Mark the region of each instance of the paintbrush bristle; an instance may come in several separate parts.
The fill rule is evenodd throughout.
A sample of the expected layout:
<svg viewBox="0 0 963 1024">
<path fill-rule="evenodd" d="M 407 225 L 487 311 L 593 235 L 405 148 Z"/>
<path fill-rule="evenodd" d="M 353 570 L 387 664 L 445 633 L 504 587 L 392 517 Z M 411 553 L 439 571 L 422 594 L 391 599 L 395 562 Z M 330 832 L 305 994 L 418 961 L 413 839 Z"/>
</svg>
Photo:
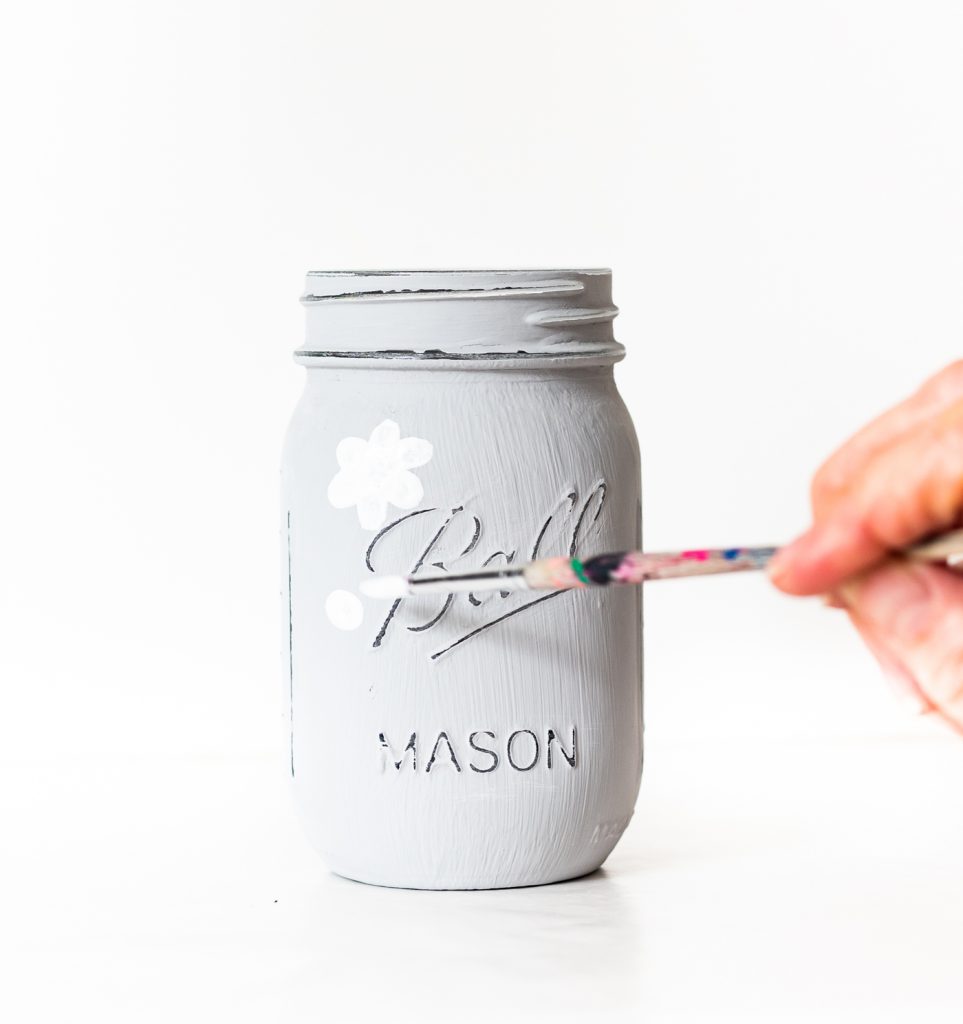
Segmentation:
<svg viewBox="0 0 963 1024">
<path fill-rule="evenodd" d="M 386 575 L 362 580 L 359 586 L 360 591 L 366 596 L 378 599 L 392 599 L 406 596 L 409 592 L 409 585 L 406 577 L 395 575 Z"/>
</svg>

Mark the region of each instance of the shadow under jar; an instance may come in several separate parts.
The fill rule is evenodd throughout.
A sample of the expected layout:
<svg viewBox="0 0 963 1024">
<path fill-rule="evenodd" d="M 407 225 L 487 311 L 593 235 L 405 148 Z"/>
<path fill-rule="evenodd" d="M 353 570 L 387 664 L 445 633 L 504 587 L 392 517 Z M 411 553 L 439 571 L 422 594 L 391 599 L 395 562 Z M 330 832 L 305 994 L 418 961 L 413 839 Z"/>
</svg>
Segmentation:
<svg viewBox="0 0 963 1024">
<path fill-rule="evenodd" d="M 307 275 L 307 340 L 295 359 L 307 368 L 306 385 L 285 438 L 282 473 L 282 574 L 283 656 L 291 773 L 296 801 L 311 840 L 334 871 L 351 879 L 391 886 L 434 889 L 496 888 L 554 882 L 592 872 L 606 860 L 632 816 L 642 769 L 641 588 L 437 595 L 383 602 L 360 595 L 359 582 L 372 574 L 444 573 L 519 563 L 542 556 L 640 548 L 640 459 L 633 425 L 613 382 L 613 365 L 625 352 L 612 336 L 611 276 L 607 270 L 500 271 L 320 272 Z"/>
</svg>

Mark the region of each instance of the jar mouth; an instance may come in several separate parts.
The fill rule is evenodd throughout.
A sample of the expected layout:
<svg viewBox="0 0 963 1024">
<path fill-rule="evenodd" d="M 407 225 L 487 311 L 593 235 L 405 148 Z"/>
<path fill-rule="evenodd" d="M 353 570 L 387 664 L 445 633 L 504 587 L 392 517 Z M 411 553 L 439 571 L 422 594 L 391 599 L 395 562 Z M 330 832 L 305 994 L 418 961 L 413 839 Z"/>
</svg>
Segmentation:
<svg viewBox="0 0 963 1024">
<path fill-rule="evenodd" d="M 442 294 L 449 292 L 483 293 L 529 289 L 541 285 L 556 292 L 567 284 L 578 292 L 579 278 L 594 276 L 611 277 L 611 270 L 607 268 L 571 269 L 561 268 L 533 269 L 447 269 L 397 270 L 324 270 L 308 272 L 305 292 L 301 301 L 316 301 L 351 297 L 411 294 Z"/>
<path fill-rule="evenodd" d="M 366 357 L 474 361 L 587 356 L 617 360 L 625 353 L 613 336 L 611 324 L 618 312 L 611 299 L 611 270 L 605 269 L 555 269 L 311 271 L 301 300 L 308 314 L 305 344 L 296 354 L 301 359 Z"/>
</svg>

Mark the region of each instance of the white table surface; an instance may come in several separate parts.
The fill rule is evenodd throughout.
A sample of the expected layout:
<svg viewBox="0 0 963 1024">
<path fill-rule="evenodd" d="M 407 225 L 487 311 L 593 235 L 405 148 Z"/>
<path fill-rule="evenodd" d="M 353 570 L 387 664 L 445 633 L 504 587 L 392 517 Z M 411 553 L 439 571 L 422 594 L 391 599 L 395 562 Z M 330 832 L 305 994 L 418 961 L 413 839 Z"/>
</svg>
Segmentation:
<svg viewBox="0 0 963 1024">
<path fill-rule="evenodd" d="M 279 761 L 266 756 L 22 759 L 6 762 L 3 816 L 11 827 L 2 846 L 4 974 L 0 1003 L 7 1021 L 381 1021 L 892 1020 L 959 1021 L 963 1012 L 963 742 L 923 719 L 908 721 L 903 736 L 746 742 L 650 740 L 642 792 L 634 822 L 603 871 L 583 880 L 547 887 L 487 892 L 422 892 L 382 889 L 349 882 L 329 874 L 300 835 Z"/>
</svg>

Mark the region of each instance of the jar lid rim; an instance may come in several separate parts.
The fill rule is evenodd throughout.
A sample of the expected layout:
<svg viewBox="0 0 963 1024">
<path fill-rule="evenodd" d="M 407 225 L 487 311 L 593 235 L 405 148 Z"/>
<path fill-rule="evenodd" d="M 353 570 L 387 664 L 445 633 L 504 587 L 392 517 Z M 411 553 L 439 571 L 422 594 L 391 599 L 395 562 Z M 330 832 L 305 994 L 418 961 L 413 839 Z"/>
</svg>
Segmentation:
<svg viewBox="0 0 963 1024">
<path fill-rule="evenodd" d="M 546 293 L 564 290 L 576 293 L 583 288 L 580 278 L 611 278 L 611 270 L 607 268 L 571 269 L 560 268 L 532 269 L 436 269 L 418 270 L 317 270 L 308 272 L 303 302 L 399 295 L 429 295 L 450 293 L 503 295 L 519 291 L 536 289 Z"/>
<path fill-rule="evenodd" d="M 538 269 L 467 270 L 309 271 L 302 300 L 306 313 L 306 336 L 298 356 L 310 358 L 347 358 L 346 352 L 374 358 L 458 359 L 478 364 L 490 358 L 621 357 L 623 350 L 613 337 L 612 322 L 619 313 L 611 298 L 611 270 L 602 268 L 585 270 Z"/>
</svg>

